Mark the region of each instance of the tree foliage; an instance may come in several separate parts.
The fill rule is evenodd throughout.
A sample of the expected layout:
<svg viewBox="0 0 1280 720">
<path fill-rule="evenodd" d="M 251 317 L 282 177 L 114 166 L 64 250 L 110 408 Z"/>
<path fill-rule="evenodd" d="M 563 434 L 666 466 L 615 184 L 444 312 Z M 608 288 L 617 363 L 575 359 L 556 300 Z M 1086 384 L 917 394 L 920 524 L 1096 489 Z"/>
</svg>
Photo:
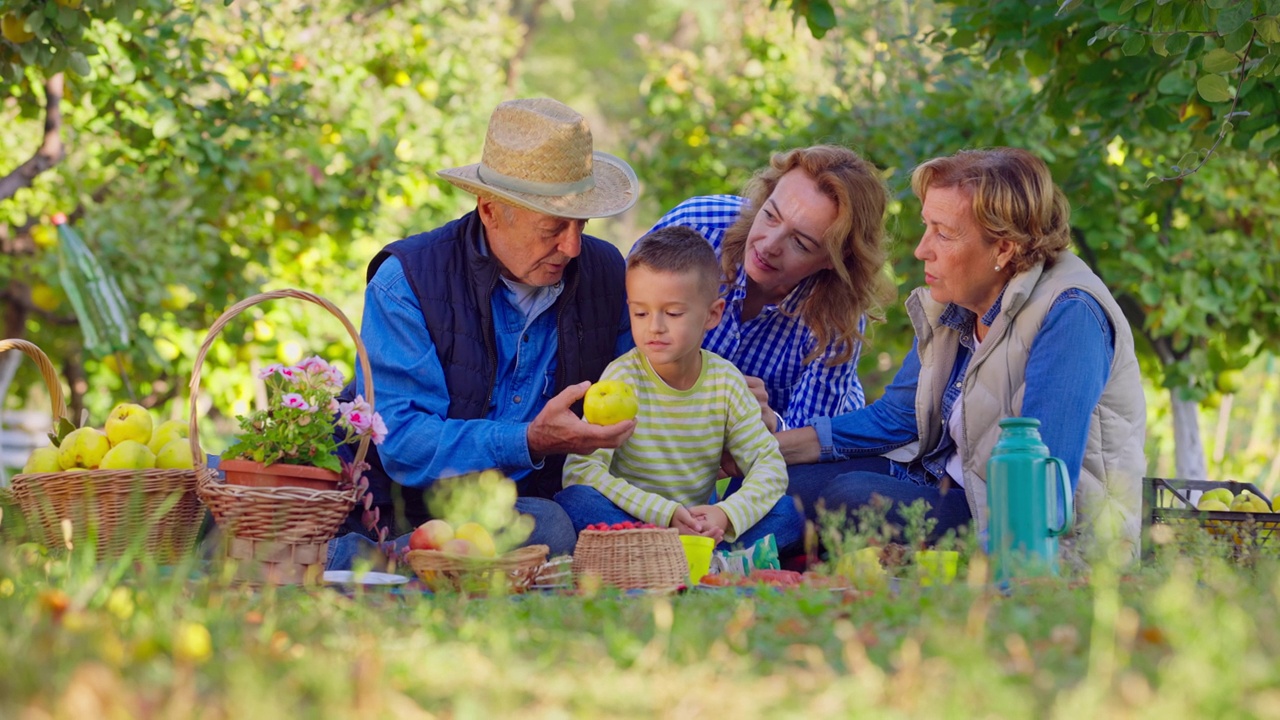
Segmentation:
<svg viewBox="0 0 1280 720">
<path fill-rule="evenodd" d="M 260 290 L 290 285 L 316 291 L 349 308 L 358 305 L 364 265 L 377 246 L 457 211 L 461 199 L 433 177 L 433 169 L 472 161 L 484 137 L 476 132 L 505 90 L 498 78 L 519 36 L 516 23 L 458 0 L 373 6 L 358 2 L 311 3 L 292 0 L 276 3 L 131 2 L 86 0 L 75 11 L 76 29 L 41 25 L 31 41 L 1 43 L 20 59 L 6 64 L 5 132 L 0 134 L 0 170 L 21 165 L 38 144 L 47 107 L 43 84 L 61 68 L 58 58 L 81 52 L 89 65 L 85 75 L 67 73 L 66 96 L 61 104 L 65 157 L 0 204 L 0 275 L 8 335 L 29 336 L 62 366 L 77 401 L 88 390 L 97 415 L 120 393 L 120 371 L 139 378 L 144 403 L 158 406 L 179 395 L 205 331 L 223 308 Z M 243 412 L 252 401 L 251 362 L 296 359 L 304 349 L 352 362 L 355 352 L 337 324 L 284 305 L 246 314 L 225 331 L 206 362 L 205 389 L 224 412 Z M 50 239 L 49 215 L 66 212 L 133 303 L 140 342 L 120 361 L 82 356 L 78 327 L 56 281 L 57 247 Z M 54 3 L 10 1 L 6 12 L 46 12 Z"/>
</svg>

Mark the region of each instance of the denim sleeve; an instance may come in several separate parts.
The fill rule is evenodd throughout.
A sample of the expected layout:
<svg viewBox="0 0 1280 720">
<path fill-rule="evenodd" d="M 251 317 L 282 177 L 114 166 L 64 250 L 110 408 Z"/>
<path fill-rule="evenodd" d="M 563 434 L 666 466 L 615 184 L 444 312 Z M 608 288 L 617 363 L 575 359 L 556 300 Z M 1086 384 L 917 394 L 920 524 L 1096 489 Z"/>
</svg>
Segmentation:
<svg viewBox="0 0 1280 720">
<path fill-rule="evenodd" d="M 361 335 L 369 356 L 376 389 L 376 408 L 387 425 L 388 435 L 378 452 L 390 477 L 409 487 L 424 487 L 442 477 L 495 468 L 509 473 L 534 467 L 527 447 L 527 423 L 472 420 L 446 419 L 450 402 L 442 365 L 424 322 L 422 311 L 397 259 L 391 258 L 383 263 L 366 289 Z M 357 387 L 364 382 L 357 367 Z"/>
<path fill-rule="evenodd" d="M 1077 484 L 1084 456 L 1092 413 L 1100 399 L 1108 379 L 1114 353 L 1114 330 L 1098 302 L 1087 293 L 1072 288 L 1056 298 L 1031 346 L 1026 368 L 1026 386 L 1022 410 L 1023 417 L 1039 418 L 1041 438 L 1053 456 L 1063 460 L 1071 476 L 1073 490 Z"/>
<path fill-rule="evenodd" d="M 920 365 L 917 347 L 915 341 L 904 359 L 901 367 L 882 397 L 864 408 L 828 419 L 822 418 L 813 421 L 822 449 L 822 460 L 826 461 L 884 454 L 918 439 L 915 404 Z"/>
</svg>

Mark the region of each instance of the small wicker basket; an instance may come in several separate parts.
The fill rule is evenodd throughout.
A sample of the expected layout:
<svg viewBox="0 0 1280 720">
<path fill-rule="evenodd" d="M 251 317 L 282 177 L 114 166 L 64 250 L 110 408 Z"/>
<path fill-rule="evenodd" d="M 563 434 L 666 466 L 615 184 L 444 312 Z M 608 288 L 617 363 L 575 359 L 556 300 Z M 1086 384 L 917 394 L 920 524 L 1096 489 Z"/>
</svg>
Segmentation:
<svg viewBox="0 0 1280 720">
<path fill-rule="evenodd" d="M 106 470 L 84 470 L 19 474 L 13 477 L 11 494 L 41 542 L 50 549 L 84 547 L 91 539 L 94 543 L 96 560 L 102 562 L 119 558 L 132 548 L 161 564 L 171 564 L 192 549 L 199 529 L 201 509 L 195 495 L 197 473 L 190 469 Z M 50 359 L 35 344 L 19 339 L 0 340 L 0 351 L 19 350 L 35 361 L 50 393 L 54 428 L 66 414 L 61 387 Z M 70 522 L 70 538 L 64 537 L 63 521 Z"/>
<path fill-rule="evenodd" d="M 597 583 L 623 589 L 672 590 L 687 584 L 689 571 L 685 554 L 676 528 L 649 528 L 599 531 L 595 530 L 583 530 L 579 535 L 573 561 L 573 570 L 579 585 Z"/>
<path fill-rule="evenodd" d="M 272 584 L 314 584 L 320 582 L 327 557 L 327 545 L 358 500 L 354 483 L 360 478 L 358 469 L 348 486 L 327 490 L 291 487 L 267 488 L 227 484 L 213 471 L 205 468 L 198 435 L 196 407 L 203 363 L 216 337 L 230 320 L 249 307 L 275 299 L 288 298 L 300 299 L 320 306 L 338 318 L 354 341 L 364 378 L 364 396 L 371 407 L 374 402 L 374 390 L 367 352 L 354 326 L 336 306 L 319 296 L 300 290 L 277 290 L 246 298 L 226 310 L 213 324 L 196 358 L 190 383 L 191 404 L 190 431 L 192 450 L 202 472 L 197 490 L 201 501 L 210 509 L 219 527 L 225 532 L 225 556 L 240 562 L 237 570 L 241 579 Z M 366 435 L 359 442 L 354 460 L 357 469 L 366 455 L 370 438 Z"/>
<path fill-rule="evenodd" d="M 526 591 L 535 581 L 548 556 L 549 547 L 545 545 L 532 545 L 516 549 L 497 558 L 484 558 L 456 555 L 434 550 L 412 550 L 405 557 L 421 581 L 434 591 L 453 591 L 476 595 L 487 594 L 496 588 L 518 593 Z"/>
</svg>

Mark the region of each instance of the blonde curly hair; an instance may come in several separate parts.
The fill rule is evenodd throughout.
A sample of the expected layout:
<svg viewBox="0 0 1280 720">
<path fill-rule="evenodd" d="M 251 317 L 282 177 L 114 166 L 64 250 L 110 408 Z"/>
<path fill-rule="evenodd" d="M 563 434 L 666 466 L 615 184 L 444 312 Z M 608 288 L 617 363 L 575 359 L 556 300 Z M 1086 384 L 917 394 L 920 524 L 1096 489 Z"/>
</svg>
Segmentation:
<svg viewBox="0 0 1280 720">
<path fill-rule="evenodd" d="M 856 345 L 864 339 L 857 326 L 862 315 L 881 322 L 883 305 L 892 299 L 895 289 L 883 271 L 887 256 L 884 219 L 890 196 L 877 168 L 848 148 L 832 145 L 818 145 L 774 154 L 768 167 L 757 173 L 746 189 L 749 211 L 743 212 L 726 232 L 721 247 L 721 267 L 726 278 L 735 278 L 743 264 L 747 237 L 755 218 L 783 176 L 795 169 L 804 172 L 837 207 L 837 216 L 823 236 L 823 245 L 830 257 L 832 268 L 815 272 L 813 288 L 801 304 L 797 314 L 817 339 L 815 347 L 805 358 L 805 363 L 814 360 L 833 344 L 839 349 L 826 363 L 833 366 L 850 361 Z"/>
</svg>

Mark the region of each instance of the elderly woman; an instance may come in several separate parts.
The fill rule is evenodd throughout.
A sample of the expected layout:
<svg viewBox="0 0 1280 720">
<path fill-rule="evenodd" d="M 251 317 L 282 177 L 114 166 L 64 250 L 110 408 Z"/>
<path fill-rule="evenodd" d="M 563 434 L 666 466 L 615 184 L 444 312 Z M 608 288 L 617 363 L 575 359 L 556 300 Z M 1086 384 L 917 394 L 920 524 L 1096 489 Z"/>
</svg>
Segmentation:
<svg viewBox="0 0 1280 720">
<path fill-rule="evenodd" d="M 915 330 L 916 340 L 884 397 L 864 409 L 816 421 L 813 426 L 779 434 L 791 473 L 790 491 L 812 516 L 816 504 L 853 511 L 878 495 L 902 504 L 925 498 L 937 523 L 935 535 L 973 522 L 980 533 L 986 529 L 985 468 L 999 434 L 998 419 L 1016 415 L 1040 419 L 1042 438 L 1052 455 L 1066 461 L 1080 518 L 1076 532 L 1088 536 L 1102 515 L 1136 555 L 1140 528 L 1141 478 L 1144 471 L 1145 404 L 1130 328 L 1104 283 L 1069 250 L 1069 204 L 1040 159 L 1021 149 L 998 148 L 965 152 L 924 162 L 912 174 L 912 190 L 921 199 L 924 231 L 914 256 L 922 261 L 926 287 L 915 290 L 906 303 Z"/>
<path fill-rule="evenodd" d="M 698 230 L 716 249 L 726 281 L 726 306 L 722 322 L 706 336 L 702 346 L 730 360 L 745 376 L 761 404 L 763 418 L 772 431 L 805 426 L 813 417 L 832 416 L 860 408 L 866 403 L 856 370 L 866 315 L 875 312 L 893 291 L 881 271 L 885 261 L 884 217 L 890 194 L 875 167 L 845 147 L 821 145 L 774 154 L 768 167 L 758 173 L 747 188 L 747 196 L 720 195 L 689 198 L 668 213 L 655 226 L 683 225 Z"/>
</svg>

